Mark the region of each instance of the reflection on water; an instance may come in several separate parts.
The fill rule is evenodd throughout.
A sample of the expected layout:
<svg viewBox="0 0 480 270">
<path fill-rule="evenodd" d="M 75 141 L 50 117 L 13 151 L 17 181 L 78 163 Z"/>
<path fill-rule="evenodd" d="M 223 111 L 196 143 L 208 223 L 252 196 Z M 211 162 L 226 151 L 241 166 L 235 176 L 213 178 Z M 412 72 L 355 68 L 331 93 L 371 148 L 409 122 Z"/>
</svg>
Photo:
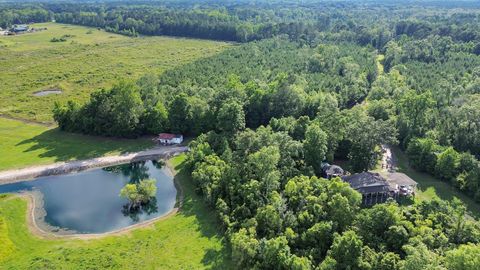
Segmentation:
<svg viewBox="0 0 480 270">
<path fill-rule="evenodd" d="M 147 163 L 142 161 L 143 162 L 139 162 L 128 164 L 126 164 L 115 166 L 103 168 L 104 171 L 115 173 L 120 173 L 124 176 L 129 178 L 130 179 L 130 183 L 136 183 L 143 179 L 145 179 L 149 178 L 148 168 L 145 163 Z"/>
<path fill-rule="evenodd" d="M 130 217 L 133 221 L 138 222 L 141 215 L 145 213 L 145 214 L 150 215 L 155 213 L 158 212 L 157 200 L 154 196 L 148 203 L 140 205 L 140 207 L 136 207 L 132 208 L 129 203 L 126 203 L 122 208 L 122 212 L 126 217 Z"/>
<path fill-rule="evenodd" d="M 138 162 L 114 166 L 103 168 L 103 170 L 110 172 L 116 173 L 120 173 L 129 178 L 131 183 L 137 183 L 141 180 L 150 178 L 149 175 L 149 167 L 146 165 L 147 161 L 140 161 Z M 159 161 L 153 160 L 147 162 L 150 163 L 156 168 L 161 169 L 164 167 L 165 163 L 161 160 Z"/>
<path fill-rule="evenodd" d="M 118 229 L 163 215 L 172 210 L 175 204 L 176 192 L 172 177 L 164 167 L 162 163 L 147 161 L 82 172 L 68 175 L 43 177 L 36 180 L 4 185 L 0 186 L 0 193 L 36 190 L 41 192 L 44 201 L 43 205 L 46 213 L 45 220 L 50 225 L 82 233 L 102 233 Z M 150 178 L 156 179 L 157 191 L 156 197 L 148 204 L 134 211 L 128 211 L 127 200 L 119 196 L 119 192 L 125 184 L 139 181 L 139 179 Z"/>
</svg>

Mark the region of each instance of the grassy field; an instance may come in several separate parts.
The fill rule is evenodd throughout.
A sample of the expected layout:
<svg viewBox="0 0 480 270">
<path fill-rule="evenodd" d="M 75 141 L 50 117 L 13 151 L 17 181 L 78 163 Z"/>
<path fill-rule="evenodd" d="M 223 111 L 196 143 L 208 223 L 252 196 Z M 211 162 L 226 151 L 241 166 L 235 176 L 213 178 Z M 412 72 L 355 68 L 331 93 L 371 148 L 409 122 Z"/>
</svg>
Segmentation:
<svg viewBox="0 0 480 270">
<path fill-rule="evenodd" d="M 392 148 L 392 149 L 397 160 L 398 171 L 406 174 L 416 181 L 418 184 L 417 198 L 421 200 L 430 200 L 436 198 L 440 198 L 444 200 L 451 200 L 455 197 L 461 200 L 466 205 L 470 215 L 480 219 L 480 204 L 476 202 L 468 196 L 462 193 L 450 184 L 446 182 L 437 179 L 427 174 L 418 172 L 411 168 L 408 162 L 406 155 L 396 147 Z"/>
<path fill-rule="evenodd" d="M 159 74 L 167 69 L 187 63 L 199 58 L 214 55 L 230 45 L 223 42 L 178 38 L 158 37 L 147 37 L 133 38 L 85 27 L 52 23 L 34 24 L 33 27 L 46 27 L 47 30 L 15 36 L 0 36 L 0 114 L 32 120 L 46 122 L 51 122 L 51 109 L 54 102 L 75 99 L 79 101 L 84 101 L 92 91 L 102 87 L 107 87 L 119 79 L 134 79 L 146 73 Z M 64 92 L 59 95 L 51 95 L 40 97 L 32 96 L 36 92 L 49 89 L 58 89 Z M 65 42 L 51 42 L 51 38 L 59 38 L 65 35 L 70 35 Z"/>
<path fill-rule="evenodd" d="M 55 128 L 51 128 L 35 124 L 24 123 L 20 121 L 5 119 L 0 117 L 0 170 L 24 167 L 32 165 L 39 165 L 68 160 L 92 158 L 109 154 L 115 154 L 132 151 L 136 151 L 153 146 L 152 141 L 148 139 L 128 140 L 101 138 L 80 135 L 62 132 Z"/>
<path fill-rule="evenodd" d="M 191 179 L 182 169 L 182 162 L 185 156 L 178 156 L 172 160 L 179 172 L 176 177 L 184 193 L 183 207 L 176 215 L 156 223 L 150 228 L 138 229 L 125 236 L 111 236 L 106 238 L 94 240 L 42 240 L 31 235 L 28 230 L 25 216 L 27 204 L 25 200 L 18 198 L 12 199 L 0 197 L 0 240 L 2 244 L 0 251 L 0 264 L 2 269 L 231 269 L 231 264 L 221 236 L 217 234 L 214 212 L 207 209 L 201 198 L 195 194 Z"/>
</svg>

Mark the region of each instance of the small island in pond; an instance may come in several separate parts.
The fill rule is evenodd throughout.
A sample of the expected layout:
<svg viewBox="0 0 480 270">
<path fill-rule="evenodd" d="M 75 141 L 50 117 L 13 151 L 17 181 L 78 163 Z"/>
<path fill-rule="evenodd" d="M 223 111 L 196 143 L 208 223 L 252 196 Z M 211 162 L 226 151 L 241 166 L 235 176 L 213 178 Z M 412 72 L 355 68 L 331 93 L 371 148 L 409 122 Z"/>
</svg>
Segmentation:
<svg viewBox="0 0 480 270">
<path fill-rule="evenodd" d="M 120 196 L 125 198 L 129 200 L 128 209 L 131 210 L 137 209 L 143 205 L 148 204 L 155 195 L 157 191 L 156 183 L 156 179 L 145 179 L 140 181 L 137 183 L 131 183 L 127 184 L 122 188 L 120 192 Z"/>
</svg>

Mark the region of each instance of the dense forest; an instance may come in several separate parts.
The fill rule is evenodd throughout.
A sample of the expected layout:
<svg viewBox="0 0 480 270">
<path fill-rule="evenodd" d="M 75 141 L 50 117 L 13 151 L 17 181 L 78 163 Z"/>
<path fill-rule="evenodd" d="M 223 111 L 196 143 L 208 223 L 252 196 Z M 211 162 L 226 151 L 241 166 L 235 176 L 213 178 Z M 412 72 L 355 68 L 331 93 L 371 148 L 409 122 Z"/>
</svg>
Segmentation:
<svg viewBox="0 0 480 270">
<path fill-rule="evenodd" d="M 384 204 L 378 204 L 370 208 L 360 208 L 361 195 L 339 179 L 328 180 L 315 177 L 317 162 L 322 159 L 328 150 L 327 141 L 328 135 L 321 129 L 326 127 L 316 121 L 307 124 L 301 119 L 295 121 L 283 121 L 284 125 L 272 122 L 269 126 L 255 130 L 247 129 L 228 139 L 224 135 L 213 132 L 198 137 L 191 145 L 188 161 L 195 183 L 209 205 L 216 210 L 232 248 L 232 256 L 239 269 L 437 269 L 476 269 L 477 262 L 470 268 L 466 267 L 480 251 L 478 246 L 480 227 L 478 222 L 464 218 L 465 209 L 459 201 L 449 203 L 439 200 L 416 202 L 408 207 L 401 207 L 394 201 Z M 288 132 L 283 131 L 286 125 Z"/>
<path fill-rule="evenodd" d="M 54 106 L 54 116 L 61 129 L 72 132 L 118 137 L 135 137 L 166 132 L 180 133 L 194 137 L 186 162 L 198 191 L 217 214 L 232 252 L 232 257 L 239 269 L 478 269 L 480 250 L 480 223 L 472 218 L 465 218 L 466 208 L 458 201 L 413 201 L 407 207 L 393 201 L 368 208 L 361 207 L 361 195 L 339 179 L 327 180 L 320 178 L 322 161 L 346 160 L 350 172 L 362 172 L 374 167 L 380 155 L 379 146 L 383 144 L 398 145 L 408 156 L 415 169 L 431 174 L 451 184 L 480 202 L 480 9 L 471 2 L 460 2 L 456 5 L 439 2 L 422 5 L 415 3 L 308 2 L 302 5 L 289 2 L 260 2 L 254 8 L 245 2 L 207 3 L 198 6 L 186 1 L 161 5 L 132 3 L 76 4 L 39 4 L 34 7 L 12 6 L 7 21 L 1 16 L 0 26 L 27 20 L 43 21 L 33 9 L 43 10 L 58 22 L 86 25 L 133 36 L 162 34 L 242 42 L 219 54 L 159 74 L 147 74 L 137 81 L 122 81 L 110 89 L 98 90 L 85 105 L 72 101 Z"/>
<path fill-rule="evenodd" d="M 46 22 L 51 20 L 53 14 L 45 9 L 40 7 L 36 5 L 23 5 L 19 6 L 15 5 L 16 8 L 10 8 L 2 7 L 2 4 L 0 2 L 0 27 L 5 29 L 10 27 L 16 24 L 22 24 L 34 22 Z"/>
<path fill-rule="evenodd" d="M 42 22 L 55 19 L 57 22 L 99 27 L 109 31 L 129 35 L 169 35 L 243 42 L 268 38 L 280 35 L 287 35 L 290 39 L 310 44 L 314 44 L 326 39 L 355 42 L 361 45 L 370 45 L 382 51 L 390 40 L 406 37 L 424 39 L 431 35 L 448 38 L 463 43 L 468 43 L 469 50 L 480 54 L 480 20 L 477 12 L 457 12 L 450 15 L 448 2 L 432 2 L 420 5 L 406 1 L 401 6 L 389 1 L 306 1 L 302 4 L 286 1 L 258 1 L 253 4 L 248 0 L 232 1 L 171 1 L 151 2 L 134 1 L 126 2 L 109 1 L 103 2 L 49 2 L 33 4 L 17 3 L 2 4 L 6 7 L 0 14 L 0 26 L 4 27 L 19 23 Z M 452 6 L 466 9 L 480 7 L 475 1 L 459 1 Z M 428 8 L 431 4 L 436 8 Z"/>
</svg>

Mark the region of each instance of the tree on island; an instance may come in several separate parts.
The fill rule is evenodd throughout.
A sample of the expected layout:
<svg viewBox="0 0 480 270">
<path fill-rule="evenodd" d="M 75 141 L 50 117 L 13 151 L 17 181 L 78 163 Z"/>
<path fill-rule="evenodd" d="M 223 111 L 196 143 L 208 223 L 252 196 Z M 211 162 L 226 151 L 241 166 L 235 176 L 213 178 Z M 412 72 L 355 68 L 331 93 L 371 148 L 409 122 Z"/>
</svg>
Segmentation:
<svg viewBox="0 0 480 270">
<path fill-rule="evenodd" d="M 154 198 L 157 190 L 156 183 L 156 179 L 145 179 L 138 182 L 139 183 L 131 184 L 127 184 L 122 188 L 120 192 L 120 196 L 125 198 L 129 200 L 129 204 L 128 209 L 135 209 L 143 205 L 148 204 L 151 199 Z"/>
</svg>

